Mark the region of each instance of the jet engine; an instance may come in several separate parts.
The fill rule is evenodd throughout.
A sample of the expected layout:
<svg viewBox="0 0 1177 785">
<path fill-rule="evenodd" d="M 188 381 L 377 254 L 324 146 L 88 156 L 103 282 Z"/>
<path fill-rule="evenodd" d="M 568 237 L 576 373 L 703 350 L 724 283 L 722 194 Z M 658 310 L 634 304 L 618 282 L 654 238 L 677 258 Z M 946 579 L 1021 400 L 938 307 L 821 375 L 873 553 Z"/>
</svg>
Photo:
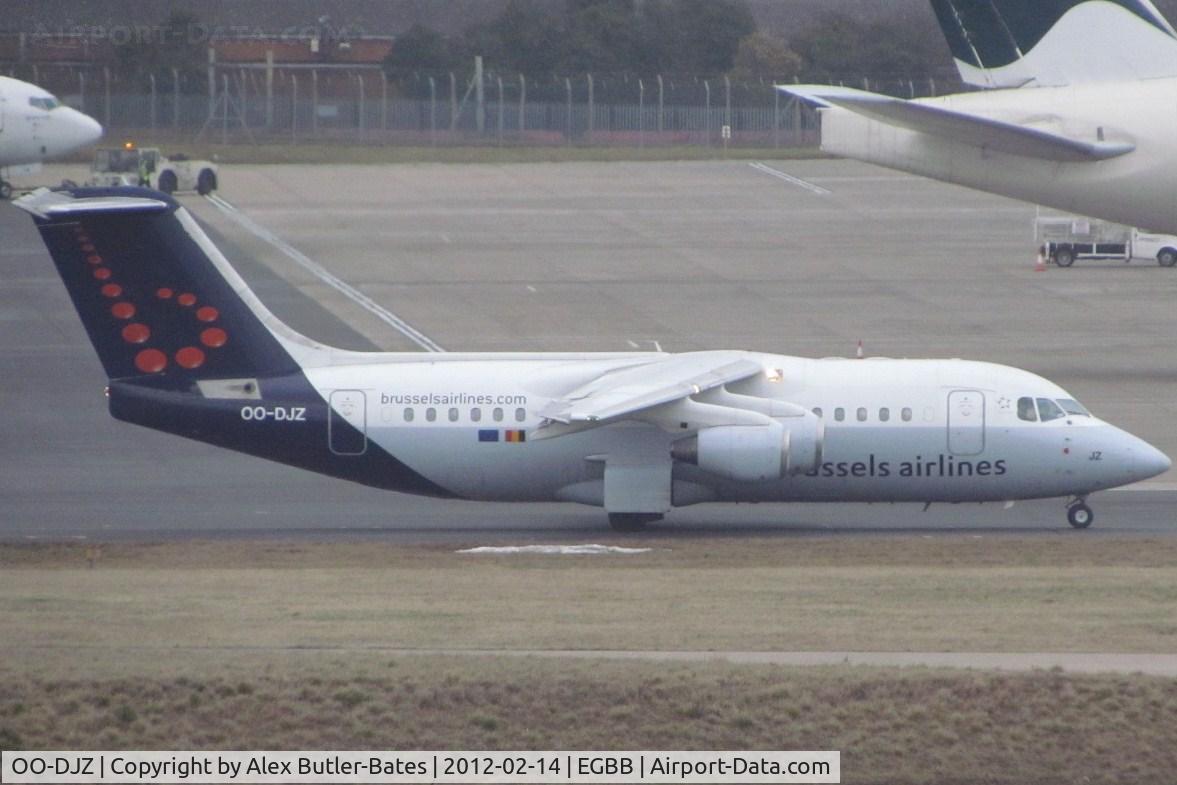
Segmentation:
<svg viewBox="0 0 1177 785">
<path fill-rule="evenodd" d="M 775 420 L 764 424 L 748 425 L 715 426 L 702 429 L 694 436 L 675 443 L 671 453 L 676 460 L 696 465 L 708 472 L 738 481 L 752 482 L 778 479 L 785 476 L 810 471 L 820 464 L 823 439 L 823 422 L 809 411 L 804 416 Z"/>
</svg>

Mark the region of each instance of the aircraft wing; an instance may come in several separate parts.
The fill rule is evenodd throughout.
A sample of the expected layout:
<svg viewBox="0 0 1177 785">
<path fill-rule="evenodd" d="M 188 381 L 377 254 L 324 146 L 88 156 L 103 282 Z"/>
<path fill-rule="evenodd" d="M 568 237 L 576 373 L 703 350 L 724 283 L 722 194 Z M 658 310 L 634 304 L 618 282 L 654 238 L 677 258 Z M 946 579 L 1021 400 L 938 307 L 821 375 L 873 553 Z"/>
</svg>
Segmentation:
<svg viewBox="0 0 1177 785">
<path fill-rule="evenodd" d="M 664 356 L 647 363 L 607 372 L 541 408 L 537 413 L 551 423 L 574 427 L 553 429 L 552 436 L 636 415 L 655 407 L 670 403 L 740 380 L 765 372 L 764 366 L 738 351 L 711 351 Z"/>
<path fill-rule="evenodd" d="M 946 109 L 940 107 L 844 87 L 815 85 L 779 85 L 778 89 L 821 107 L 838 107 L 887 124 L 984 148 L 1011 154 L 1062 162 L 1098 161 L 1123 155 L 1133 151 L 1136 145 L 1126 142 L 1080 139 L 1030 127 Z"/>
</svg>

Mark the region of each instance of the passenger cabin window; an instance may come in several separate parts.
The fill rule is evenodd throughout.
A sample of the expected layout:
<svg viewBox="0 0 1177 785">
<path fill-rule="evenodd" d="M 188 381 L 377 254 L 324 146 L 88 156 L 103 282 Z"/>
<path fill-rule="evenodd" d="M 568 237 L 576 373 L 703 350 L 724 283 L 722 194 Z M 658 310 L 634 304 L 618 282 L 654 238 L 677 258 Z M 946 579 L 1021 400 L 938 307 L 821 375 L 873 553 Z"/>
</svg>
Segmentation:
<svg viewBox="0 0 1177 785">
<path fill-rule="evenodd" d="M 890 417 L 889 408 L 884 407 L 879 410 L 879 418 L 880 422 L 888 422 Z"/>
<path fill-rule="evenodd" d="M 816 417 L 821 418 L 823 417 L 823 411 L 821 407 L 816 407 L 812 410 Z"/>
<path fill-rule="evenodd" d="M 904 422 L 910 422 L 912 419 L 912 409 L 909 407 L 904 407 L 901 411 L 901 417 Z"/>
<path fill-rule="evenodd" d="M 1034 401 L 1031 397 L 1019 397 L 1017 404 L 1017 412 L 1019 419 L 1032 422 L 1037 421 L 1036 411 Z"/>
<path fill-rule="evenodd" d="M 403 413 L 404 421 L 408 422 L 412 422 L 414 419 L 415 413 L 412 408 L 405 408 Z"/>
<path fill-rule="evenodd" d="M 455 407 L 451 407 L 448 412 L 448 418 L 450 422 L 457 422 L 459 418 L 459 410 Z"/>
<path fill-rule="evenodd" d="M 426 420 L 430 422 L 436 421 L 437 417 L 437 413 L 435 408 L 430 407 L 426 409 Z"/>
<path fill-rule="evenodd" d="M 841 407 L 837 407 L 834 411 L 834 419 L 839 422 L 843 421 L 845 418 L 845 410 Z"/>
<path fill-rule="evenodd" d="M 504 418 L 504 412 L 502 408 L 496 407 L 493 411 L 493 418 L 495 422 L 501 422 Z"/>
<path fill-rule="evenodd" d="M 858 422 L 864 422 L 867 420 L 868 414 L 866 407 L 859 407 L 856 413 Z"/>
<path fill-rule="evenodd" d="M 526 412 L 524 408 L 520 407 L 515 410 L 515 420 L 518 422 L 524 422 L 526 418 Z"/>
<path fill-rule="evenodd" d="M 1045 422 L 1065 417 L 1066 416 L 1062 409 L 1052 400 L 1044 398 L 1037 398 L 1037 406 L 1040 419 Z"/>
<path fill-rule="evenodd" d="M 475 407 L 471 410 L 470 417 L 471 421 L 476 423 L 481 421 L 482 414 L 480 408 Z"/>
</svg>

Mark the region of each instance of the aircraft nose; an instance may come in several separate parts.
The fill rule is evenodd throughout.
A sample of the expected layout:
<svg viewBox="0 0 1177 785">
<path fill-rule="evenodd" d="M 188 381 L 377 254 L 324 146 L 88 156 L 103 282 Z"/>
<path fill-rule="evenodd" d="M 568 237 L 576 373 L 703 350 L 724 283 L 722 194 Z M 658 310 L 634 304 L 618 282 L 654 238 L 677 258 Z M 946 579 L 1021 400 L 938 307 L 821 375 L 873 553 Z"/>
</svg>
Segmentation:
<svg viewBox="0 0 1177 785">
<path fill-rule="evenodd" d="M 1151 478 L 1168 471 L 1172 465 L 1170 458 L 1161 451 L 1144 441 L 1136 439 L 1137 444 L 1133 445 L 1131 451 L 1133 458 L 1133 469 L 1139 480 Z"/>
<path fill-rule="evenodd" d="M 81 146 L 92 144 L 102 138 L 104 130 L 101 124 L 89 116 L 79 112 Z"/>
<path fill-rule="evenodd" d="M 95 143 L 103 136 L 104 130 L 101 124 L 88 115 L 71 108 L 67 108 L 69 125 L 69 138 L 68 148 L 74 149 Z"/>
</svg>

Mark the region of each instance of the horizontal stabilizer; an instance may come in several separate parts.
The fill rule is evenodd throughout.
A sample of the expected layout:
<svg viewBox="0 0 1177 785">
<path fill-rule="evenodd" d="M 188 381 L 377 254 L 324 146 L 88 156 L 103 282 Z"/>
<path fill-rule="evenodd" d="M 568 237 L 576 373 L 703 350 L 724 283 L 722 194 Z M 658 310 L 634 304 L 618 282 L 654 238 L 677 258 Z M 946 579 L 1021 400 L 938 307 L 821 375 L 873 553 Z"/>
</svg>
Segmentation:
<svg viewBox="0 0 1177 785">
<path fill-rule="evenodd" d="M 816 85 L 780 85 L 779 89 L 822 107 L 838 107 L 886 124 L 995 151 L 1022 156 L 1062 162 L 1099 161 L 1131 153 L 1136 147 L 1130 142 L 1079 139 L 1029 127 L 950 110 L 936 106 L 847 88 Z"/>
<path fill-rule="evenodd" d="M 52 191 L 42 188 L 34 192 L 19 198 L 13 202 L 15 206 L 41 218 L 67 216 L 98 212 L 144 211 L 165 211 L 169 209 L 168 203 L 150 197 L 106 195 L 79 198 L 66 191 Z"/>
</svg>

